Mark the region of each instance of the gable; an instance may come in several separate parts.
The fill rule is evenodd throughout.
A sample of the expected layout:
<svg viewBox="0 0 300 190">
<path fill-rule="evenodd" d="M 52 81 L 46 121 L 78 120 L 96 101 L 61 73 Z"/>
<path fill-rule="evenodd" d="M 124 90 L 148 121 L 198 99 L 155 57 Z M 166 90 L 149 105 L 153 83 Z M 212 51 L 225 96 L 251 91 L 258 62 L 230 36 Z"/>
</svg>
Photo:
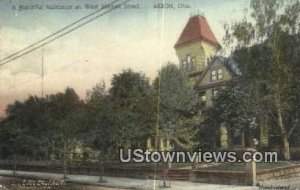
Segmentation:
<svg viewBox="0 0 300 190">
<path fill-rule="evenodd" d="M 220 58 L 217 58 L 213 59 L 210 65 L 206 68 L 202 74 L 202 75 L 199 76 L 198 81 L 195 86 L 196 90 L 197 89 L 207 86 L 205 85 L 210 85 L 217 84 L 221 82 L 229 81 L 230 80 L 234 77 L 232 73 L 229 69 L 225 64 L 226 64 L 223 59 L 222 61 Z M 213 74 L 215 80 L 213 80 L 212 75 Z M 221 79 L 219 78 L 217 77 L 221 77 Z M 221 73 L 220 71 L 221 69 Z"/>
</svg>

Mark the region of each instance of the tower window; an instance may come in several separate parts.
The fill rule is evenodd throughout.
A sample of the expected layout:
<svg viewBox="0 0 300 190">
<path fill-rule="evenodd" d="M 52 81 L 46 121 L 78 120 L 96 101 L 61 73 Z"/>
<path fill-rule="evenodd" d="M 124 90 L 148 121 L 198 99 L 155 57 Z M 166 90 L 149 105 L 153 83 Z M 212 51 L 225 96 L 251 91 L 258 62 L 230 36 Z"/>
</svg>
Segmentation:
<svg viewBox="0 0 300 190">
<path fill-rule="evenodd" d="M 191 71 L 193 69 L 193 65 L 191 61 L 191 56 L 189 55 L 186 56 L 187 67 L 187 71 Z"/>
<path fill-rule="evenodd" d="M 189 54 L 190 55 L 186 55 L 185 59 L 182 60 L 182 64 L 184 68 L 185 66 L 186 71 L 191 71 L 195 69 L 195 58 L 193 57 Z"/>
<path fill-rule="evenodd" d="M 209 60 L 209 58 L 207 58 L 204 62 L 204 67 L 208 66 Z"/>
<path fill-rule="evenodd" d="M 182 69 L 186 69 L 186 61 L 184 60 L 183 59 L 181 63 L 183 64 L 181 64 L 182 68 Z"/>
<path fill-rule="evenodd" d="M 186 62 L 186 70 L 189 71 L 190 69 L 190 63 Z"/>
<path fill-rule="evenodd" d="M 189 55 L 187 55 L 187 59 L 186 57 L 187 61 L 187 63 L 191 63 L 191 56 Z"/>
</svg>

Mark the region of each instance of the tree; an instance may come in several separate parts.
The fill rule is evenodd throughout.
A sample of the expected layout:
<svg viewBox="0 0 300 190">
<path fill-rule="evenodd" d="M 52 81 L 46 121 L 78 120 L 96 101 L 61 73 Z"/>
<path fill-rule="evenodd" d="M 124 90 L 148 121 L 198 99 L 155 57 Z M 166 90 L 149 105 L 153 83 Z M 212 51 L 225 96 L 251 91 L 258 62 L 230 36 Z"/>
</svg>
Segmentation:
<svg viewBox="0 0 300 190">
<path fill-rule="evenodd" d="M 158 76 L 154 82 L 154 87 L 159 100 L 159 114 L 159 125 L 160 135 L 167 139 L 174 141 L 180 148 L 187 149 L 191 149 L 194 147 L 193 136 L 193 127 L 197 122 L 197 112 L 196 108 L 197 100 L 197 94 L 188 82 L 187 75 L 174 64 L 169 63 L 161 69 Z"/>
<path fill-rule="evenodd" d="M 16 175 L 17 164 L 19 159 L 26 157 L 32 148 L 32 143 L 26 134 L 28 134 L 28 131 L 23 127 L 15 121 L 10 119 L 6 119 L 8 120 L 3 121 L 3 124 L 0 135 L 2 140 L 1 141 L 2 148 L 7 155 L 10 155 L 6 158 L 9 158 L 13 160 L 13 162 L 14 168 L 13 166 L 14 175 Z"/>
<path fill-rule="evenodd" d="M 252 103 L 252 99 L 251 94 L 245 86 L 235 82 L 220 91 L 217 96 L 213 100 L 213 107 L 207 110 L 205 120 L 199 125 L 198 134 L 200 137 L 200 144 L 205 148 L 215 148 L 218 141 L 215 137 L 217 132 L 219 131 L 219 127 L 223 124 L 226 126 L 228 131 L 233 132 L 239 131 L 240 132 L 239 136 L 241 137 L 241 144 L 251 146 L 252 144 L 252 139 L 256 131 L 257 123 L 256 119 L 258 115 L 257 110 Z M 246 132 L 247 139 L 244 138 Z"/>
<path fill-rule="evenodd" d="M 87 110 L 88 114 L 86 118 L 87 124 L 87 130 L 85 134 L 86 138 L 83 140 L 87 146 L 92 147 L 94 151 L 94 155 L 98 157 L 99 169 L 99 182 L 106 182 L 103 178 L 104 174 L 104 162 L 109 151 L 113 145 L 111 131 L 113 124 L 114 119 L 112 113 L 112 103 L 108 94 L 105 87 L 105 83 L 102 81 L 101 83 L 97 83 L 91 90 L 87 91 Z"/>
<path fill-rule="evenodd" d="M 254 21 L 248 21 L 245 19 L 234 24 L 231 28 L 227 27 L 225 40 L 230 43 L 234 41 L 237 43 L 236 49 L 242 51 L 236 51 L 236 55 L 242 52 L 246 53 L 247 57 L 243 57 L 238 63 L 245 80 L 248 81 L 248 85 L 251 89 L 251 92 L 255 92 L 259 101 L 266 100 L 270 103 L 268 107 L 270 107 L 269 112 L 272 115 L 281 134 L 283 147 L 283 157 L 288 160 L 290 159 L 288 132 L 288 128 L 285 122 L 284 116 L 286 111 L 285 105 L 288 104 L 286 93 L 291 87 L 293 75 L 292 72 L 292 62 L 295 57 L 294 50 L 298 48 L 299 44 L 287 43 L 292 36 L 298 35 L 299 31 L 299 21 L 300 5 L 298 1 L 294 3 L 278 0 L 271 1 L 267 0 L 251 0 L 250 7 L 252 11 L 251 16 Z M 268 71 L 264 73 L 259 72 L 259 70 Z M 292 54 L 292 56 L 286 56 Z M 246 62 L 251 64 L 245 64 Z"/>
<path fill-rule="evenodd" d="M 116 143 L 116 147 L 123 148 L 129 148 L 129 146 L 134 146 L 142 148 L 141 141 L 144 141 L 145 137 L 150 136 L 154 131 L 154 126 L 155 118 L 153 114 L 155 111 L 154 97 L 154 93 L 153 88 L 149 85 L 149 80 L 143 73 L 135 72 L 129 69 L 125 70 L 119 74 L 114 75 L 111 84 L 111 89 L 109 90 L 109 94 L 110 100 L 112 104 L 110 108 L 110 114 L 113 119 L 113 123 L 110 129 L 112 140 Z"/>
<path fill-rule="evenodd" d="M 67 88 L 64 93 L 59 93 L 52 95 L 48 97 L 50 101 L 49 109 L 51 110 L 51 117 L 53 120 L 53 128 L 56 132 L 54 137 L 59 144 L 62 151 L 63 158 L 63 162 L 64 178 L 66 178 L 67 173 L 68 161 L 70 154 L 70 150 L 76 145 L 77 139 L 81 129 L 81 121 L 83 121 L 82 114 L 81 110 L 84 104 L 79 98 L 79 97 L 73 89 Z"/>
<path fill-rule="evenodd" d="M 289 139 L 295 145 L 299 145 L 298 136 L 300 132 L 300 96 L 300 74 L 299 76 L 300 69 L 299 64 L 300 56 L 299 58 L 300 52 L 300 46 L 297 44 L 300 44 L 300 36 L 299 34 L 297 35 L 290 36 L 285 40 L 288 45 L 294 48 L 287 48 L 285 54 L 284 52 L 284 56 L 289 58 L 290 60 L 291 68 L 291 75 L 292 79 L 290 80 L 290 84 L 284 95 L 286 99 L 286 103 L 284 105 L 284 122 L 287 129 L 287 135 Z"/>
<path fill-rule="evenodd" d="M 2 122 L 4 126 L 3 132 L 7 133 L 7 135 L 14 131 L 19 131 L 21 138 L 27 141 L 22 142 L 22 146 L 26 146 L 31 148 L 24 149 L 23 151 L 18 151 L 19 154 L 23 154 L 19 156 L 26 157 L 30 159 L 38 159 L 41 157 L 39 152 L 41 147 L 40 130 L 40 126 L 43 122 L 42 115 L 43 112 L 42 107 L 42 101 L 34 96 L 30 96 L 23 102 L 16 101 L 14 104 L 9 105 L 7 109 L 7 117 Z M 13 147 L 17 141 L 11 144 Z M 20 135 L 14 134 L 15 138 Z M 8 157 L 9 155 L 11 153 L 8 153 Z"/>
<path fill-rule="evenodd" d="M 30 96 L 23 102 L 16 101 L 15 103 L 8 106 L 7 111 L 7 118 L 2 122 L 3 130 L 1 131 L 4 136 L 10 138 L 3 138 L 2 144 L 6 145 L 6 149 L 13 150 L 12 152 L 8 151 L 6 152 L 7 156 L 24 157 L 32 160 L 47 159 L 51 158 L 49 153 L 57 148 L 55 148 L 59 143 L 60 147 L 59 150 L 63 150 L 64 162 L 64 166 L 66 169 L 66 162 L 68 154 L 68 148 L 70 149 L 76 141 L 76 136 L 82 120 L 81 114 L 78 113 L 83 104 L 73 89 L 67 88 L 65 93 L 59 93 L 48 96 L 44 98 L 40 98 L 36 96 Z"/>
</svg>

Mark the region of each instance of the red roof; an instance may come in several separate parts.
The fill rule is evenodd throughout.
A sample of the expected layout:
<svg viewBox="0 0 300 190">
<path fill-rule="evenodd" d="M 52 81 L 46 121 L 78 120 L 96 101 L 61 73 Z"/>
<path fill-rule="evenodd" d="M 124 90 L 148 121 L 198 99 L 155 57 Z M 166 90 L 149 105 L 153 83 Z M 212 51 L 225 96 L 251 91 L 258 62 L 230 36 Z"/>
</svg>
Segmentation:
<svg viewBox="0 0 300 190">
<path fill-rule="evenodd" d="M 197 15 L 198 16 L 191 17 L 185 27 L 180 37 L 175 45 L 175 47 L 176 47 L 184 43 L 192 41 L 198 39 L 203 40 L 211 44 L 216 46 L 220 46 L 219 42 L 218 42 L 213 33 L 210 27 L 207 22 L 205 17 Z"/>
</svg>

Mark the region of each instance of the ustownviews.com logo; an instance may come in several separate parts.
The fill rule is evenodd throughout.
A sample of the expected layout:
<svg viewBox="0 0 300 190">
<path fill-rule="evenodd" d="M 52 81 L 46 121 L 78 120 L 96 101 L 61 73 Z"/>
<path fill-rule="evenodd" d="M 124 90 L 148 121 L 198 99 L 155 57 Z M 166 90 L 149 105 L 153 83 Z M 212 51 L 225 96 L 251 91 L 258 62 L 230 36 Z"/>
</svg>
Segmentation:
<svg viewBox="0 0 300 190">
<path fill-rule="evenodd" d="M 273 163 L 278 162 L 278 156 L 277 152 L 267 152 L 249 151 L 245 151 L 240 155 L 234 151 L 225 151 L 221 152 L 211 151 L 202 151 L 202 149 L 193 152 L 183 151 L 152 151 L 140 149 L 130 149 L 126 150 L 120 149 L 119 154 L 120 161 L 124 163 L 132 162 L 139 163 L 145 162 L 148 163 L 158 163 L 162 162 L 167 163 L 192 163 L 201 162 L 205 163 L 218 162 L 227 162 L 231 163 L 238 162 L 243 162 L 247 163 L 252 162 L 256 162 Z"/>
</svg>

